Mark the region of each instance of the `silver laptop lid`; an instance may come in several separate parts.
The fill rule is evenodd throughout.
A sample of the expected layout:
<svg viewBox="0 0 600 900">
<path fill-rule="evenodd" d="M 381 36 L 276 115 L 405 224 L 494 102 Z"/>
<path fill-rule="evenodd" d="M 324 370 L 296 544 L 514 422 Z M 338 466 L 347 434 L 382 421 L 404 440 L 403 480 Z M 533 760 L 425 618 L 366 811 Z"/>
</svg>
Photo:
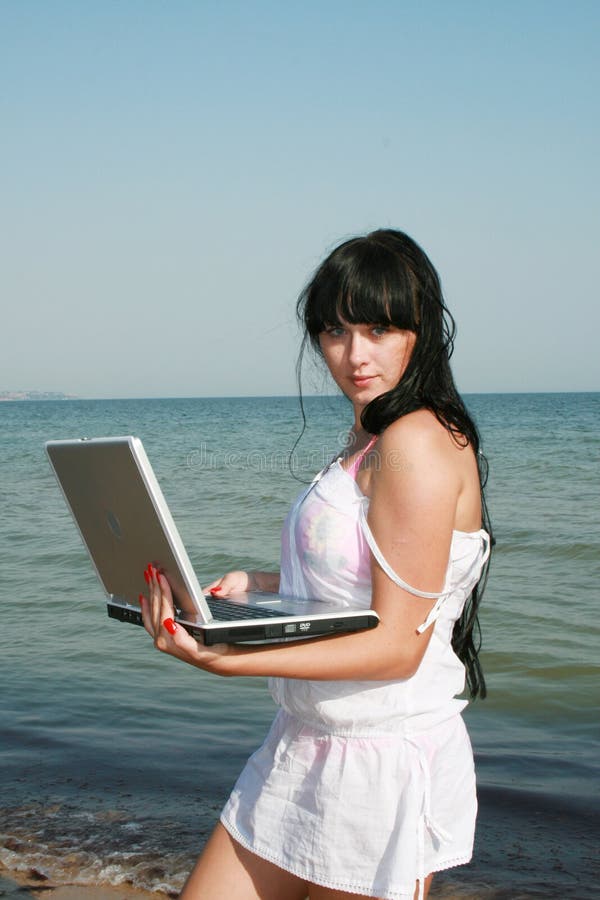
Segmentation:
<svg viewBox="0 0 600 900">
<path fill-rule="evenodd" d="M 148 589 L 142 573 L 149 562 L 163 569 L 172 588 L 176 606 L 195 619 L 208 623 L 212 618 L 186 551 L 140 440 L 132 436 L 48 441 L 45 446 L 50 461 L 106 593 L 116 599 L 138 606 L 138 595 Z"/>
</svg>

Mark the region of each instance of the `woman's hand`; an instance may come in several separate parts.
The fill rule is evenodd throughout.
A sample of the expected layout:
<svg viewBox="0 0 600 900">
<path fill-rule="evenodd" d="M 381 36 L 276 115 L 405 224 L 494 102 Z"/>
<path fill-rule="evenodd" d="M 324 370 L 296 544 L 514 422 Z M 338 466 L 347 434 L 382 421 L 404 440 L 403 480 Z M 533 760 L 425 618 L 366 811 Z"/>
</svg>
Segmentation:
<svg viewBox="0 0 600 900">
<path fill-rule="evenodd" d="M 237 570 L 225 574 L 222 578 L 215 580 L 205 589 L 215 596 L 226 597 L 239 592 L 253 591 L 278 592 L 280 579 L 279 573 L 273 573 L 258 571 L 247 571 Z"/>
<path fill-rule="evenodd" d="M 205 590 L 216 596 L 225 597 L 235 593 L 257 590 L 258 588 L 256 573 L 239 570 L 226 573 L 223 577 L 212 582 Z"/>
<path fill-rule="evenodd" d="M 175 613 L 171 589 L 165 575 L 150 564 L 144 572 L 149 591 L 149 597 L 140 594 L 139 599 L 144 627 L 153 639 L 156 649 L 169 654 L 187 663 L 209 671 L 218 671 L 221 658 L 232 652 L 232 647 L 224 644 L 218 644 L 208 647 L 198 643 L 183 626 L 177 624 L 174 619 Z"/>
</svg>

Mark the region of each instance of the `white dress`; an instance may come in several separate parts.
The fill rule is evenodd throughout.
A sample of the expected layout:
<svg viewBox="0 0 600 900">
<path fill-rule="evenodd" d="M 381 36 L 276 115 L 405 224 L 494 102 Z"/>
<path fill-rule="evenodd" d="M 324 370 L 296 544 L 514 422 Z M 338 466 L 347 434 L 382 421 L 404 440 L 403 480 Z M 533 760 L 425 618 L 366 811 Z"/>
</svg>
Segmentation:
<svg viewBox="0 0 600 900">
<path fill-rule="evenodd" d="M 489 537 L 484 530 L 472 533 L 454 531 L 443 594 L 431 595 L 433 607 L 422 629 L 435 620 L 432 637 L 417 672 L 410 678 L 388 682 L 311 681 L 296 679 L 270 679 L 271 692 L 280 709 L 262 747 L 248 760 L 222 813 L 221 820 L 232 836 L 247 849 L 305 880 L 338 890 L 391 900 L 412 900 L 418 878 L 422 889 L 425 875 L 471 860 L 477 806 L 472 750 L 460 712 L 468 701 L 455 699 L 464 689 L 464 667 L 451 648 L 452 630 L 489 554 Z M 368 501 L 339 460 L 317 476 L 312 485 L 299 496 L 287 517 L 282 536 L 281 592 L 300 597 L 318 597 L 345 607 L 366 608 L 371 603 L 370 548 L 385 569 L 386 565 L 365 522 Z M 405 584 L 388 568 L 388 574 L 413 593 L 422 595 Z"/>
</svg>

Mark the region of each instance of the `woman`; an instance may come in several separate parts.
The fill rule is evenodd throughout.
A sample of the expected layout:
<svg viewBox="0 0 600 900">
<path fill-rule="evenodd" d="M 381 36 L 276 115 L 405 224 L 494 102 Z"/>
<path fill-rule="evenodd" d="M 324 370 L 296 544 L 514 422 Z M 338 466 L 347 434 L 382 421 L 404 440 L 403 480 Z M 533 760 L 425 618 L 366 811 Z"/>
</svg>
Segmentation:
<svg viewBox="0 0 600 900">
<path fill-rule="evenodd" d="M 471 859 L 476 807 L 472 750 L 460 713 L 467 701 L 454 699 L 464 689 L 465 671 L 472 696 L 486 693 L 473 634 L 479 598 L 477 588 L 488 563 L 490 536 L 482 527 L 483 506 L 477 431 L 456 391 L 449 366 L 453 325 L 443 301 L 438 276 L 423 251 L 403 232 L 382 230 L 344 242 L 323 262 L 302 295 L 297 308 L 308 340 L 322 357 L 339 388 L 352 403 L 354 418 L 345 452 L 316 478 L 293 505 L 282 532 L 281 573 L 231 571 L 208 588 L 220 596 L 247 589 L 271 590 L 298 596 L 316 596 L 350 607 L 374 607 L 381 619 L 377 629 L 281 645 L 203 647 L 173 622 L 171 591 L 163 575 L 148 567 L 149 598 L 141 599 L 144 622 L 158 649 L 215 674 L 270 676 L 272 693 L 280 709 L 263 746 L 248 761 L 213 833 L 180 896 L 185 900 L 333 900 L 427 898 L 433 873 Z"/>
</svg>

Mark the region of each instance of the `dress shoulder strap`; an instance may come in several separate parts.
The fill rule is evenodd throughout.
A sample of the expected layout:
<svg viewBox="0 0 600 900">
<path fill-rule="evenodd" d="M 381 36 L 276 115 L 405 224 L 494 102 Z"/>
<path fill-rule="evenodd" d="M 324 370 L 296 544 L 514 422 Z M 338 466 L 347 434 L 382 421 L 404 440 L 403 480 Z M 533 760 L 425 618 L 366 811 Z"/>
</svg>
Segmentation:
<svg viewBox="0 0 600 900">
<path fill-rule="evenodd" d="M 359 509 L 359 521 L 363 534 L 374 557 L 382 569 L 392 581 L 412 595 L 427 599 L 431 599 L 436 601 L 422 624 L 416 630 L 420 634 L 436 621 L 449 594 L 448 590 L 437 593 L 421 591 L 413 587 L 406 582 L 394 571 L 385 558 L 377 544 L 367 521 L 365 509 L 368 503 L 368 498 L 364 497 Z M 489 536 L 483 529 L 471 535 L 486 543 L 480 564 L 484 564 L 489 556 L 491 543 Z"/>
<path fill-rule="evenodd" d="M 355 479 L 359 468 L 365 456 L 374 445 L 379 435 L 373 435 L 367 444 L 359 454 L 355 458 L 351 464 L 347 467 L 346 471 Z"/>
<path fill-rule="evenodd" d="M 416 596 L 427 599 L 437 599 L 441 597 L 443 593 L 424 592 L 413 587 L 403 580 L 391 567 L 383 555 L 375 540 L 366 518 L 365 509 L 365 503 L 362 503 L 359 510 L 360 523 L 364 536 L 375 558 L 380 566 L 392 581 L 408 592 Z"/>
<path fill-rule="evenodd" d="M 436 621 L 447 596 L 446 592 L 425 592 L 417 589 L 407 583 L 394 571 L 385 558 L 377 544 L 366 519 L 365 508 L 365 502 L 360 504 L 359 519 L 362 531 L 372 553 L 380 566 L 389 578 L 396 584 L 412 595 L 422 598 L 436 601 L 423 623 L 416 629 L 420 635 L 432 624 Z"/>
</svg>

